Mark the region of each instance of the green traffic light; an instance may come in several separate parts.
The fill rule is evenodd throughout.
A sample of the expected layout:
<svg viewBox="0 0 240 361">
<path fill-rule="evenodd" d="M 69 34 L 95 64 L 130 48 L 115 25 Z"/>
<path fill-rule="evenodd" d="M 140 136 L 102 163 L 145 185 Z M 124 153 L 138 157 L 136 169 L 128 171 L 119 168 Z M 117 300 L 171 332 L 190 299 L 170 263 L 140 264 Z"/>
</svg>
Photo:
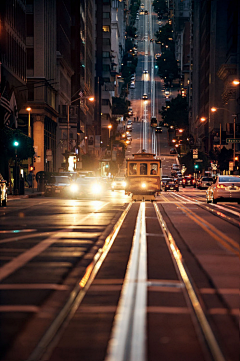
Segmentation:
<svg viewBox="0 0 240 361">
<path fill-rule="evenodd" d="M 194 166 L 195 169 L 198 169 L 199 167 L 198 163 L 197 165 L 196 163 Z"/>
<path fill-rule="evenodd" d="M 18 141 L 14 141 L 13 145 L 16 147 L 19 146 L 19 142 Z"/>
</svg>

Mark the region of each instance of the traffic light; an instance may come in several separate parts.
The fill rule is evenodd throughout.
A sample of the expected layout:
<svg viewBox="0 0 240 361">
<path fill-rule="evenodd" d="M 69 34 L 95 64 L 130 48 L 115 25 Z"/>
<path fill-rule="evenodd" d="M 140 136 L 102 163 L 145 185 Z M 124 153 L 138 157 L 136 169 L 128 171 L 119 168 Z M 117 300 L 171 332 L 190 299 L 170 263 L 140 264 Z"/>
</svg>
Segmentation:
<svg viewBox="0 0 240 361">
<path fill-rule="evenodd" d="M 198 170 L 199 168 L 199 164 L 196 164 L 195 162 L 194 166 L 194 170 Z"/>
<path fill-rule="evenodd" d="M 29 169 L 30 171 L 34 171 L 35 169 L 35 167 L 31 165 Z"/>
</svg>

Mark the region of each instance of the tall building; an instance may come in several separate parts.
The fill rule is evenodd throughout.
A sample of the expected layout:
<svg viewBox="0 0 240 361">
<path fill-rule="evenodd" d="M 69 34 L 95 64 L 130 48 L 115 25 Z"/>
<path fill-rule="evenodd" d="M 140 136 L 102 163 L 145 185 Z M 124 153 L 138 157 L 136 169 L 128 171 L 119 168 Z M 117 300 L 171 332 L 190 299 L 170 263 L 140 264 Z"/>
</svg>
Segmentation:
<svg viewBox="0 0 240 361">
<path fill-rule="evenodd" d="M 57 98 L 59 86 L 59 78 L 57 72 L 56 62 L 57 44 L 57 9 L 56 0 L 28 0 L 26 8 L 27 32 L 26 44 L 27 52 L 27 76 L 28 98 L 24 107 L 21 111 L 22 116 L 27 115 L 26 108 L 31 106 L 31 134 L 34 140 L 35 154 L 35 174 L 39 171 L 52 171 L 56 170 L 56 134 L 58 114 Z"/>
<path fill-rule="evenodd" d="M 12 1 L 2 0 L 0 3 L 0 89 L 1 97 L 5 97 L 9 102 L 10 113 L 6 114 L 6 110 L 1 103 L 0 110 L 0 130 L 7 126 L 14 128 L 18 127 L 18 112 L 26 101 L 27 97 L 26 78 L 26 2 L 20 0 Z M 7 159 L 3 159 L 0 154 L 0 172 L 6 180 L 10 181 L 10 176 L 8 170 L 8 164 Z M 26 126 L 20 129 L 25 129 L 25 133 L 27 134 L 27 121 Z"/>
<path fill-rule="evenodd" d="M 192 101 L 190 105 L 192 112 L 190 128 L 195 137 L 196 145 L 203 145 L 203 150 L 209 153 L 213 148 L 220 147 L 220 131 L 221 133 L 221 144 L 231 149 L 232 145 L 225 144 L 226 135 L 233 137 L 234 118 L 239 112 L 239 87 L 234 87 L 232 81 L 235 78 L 239 80 L 239 18 L 239 5 L 232 1 L 216 0 L 212 1 L 206 0 L 196 1 L 192 0 L 192 7 L 191 25 L 192 35 L 191 37 L 193 46 L 192 53 L 192 72 L 191 76 L 192 82 Z M 214 107 L 218 110 L 214 113 L 210 110 Z M 235 118 L 236 125 L 240 121 Z"/>
<path fill-rule="evenodd" d="M 109 126 L 111 122 L 112 114 L 111 108 L 112 106 L 112 100 L 111 93 L 114 89 L 114 84 L 111 83 L 111 68 L 112 64 L 111 39 L 111 0 L 104 0 L 100 2 L 96 0 L 96 76 L 95 80 L 96 98 L 96 111 L 95 115 L 96 119 L 96 134 L 101 135 L 102 146 L 105 147 L 109 144 L 110 138 Z"/>
</svg>

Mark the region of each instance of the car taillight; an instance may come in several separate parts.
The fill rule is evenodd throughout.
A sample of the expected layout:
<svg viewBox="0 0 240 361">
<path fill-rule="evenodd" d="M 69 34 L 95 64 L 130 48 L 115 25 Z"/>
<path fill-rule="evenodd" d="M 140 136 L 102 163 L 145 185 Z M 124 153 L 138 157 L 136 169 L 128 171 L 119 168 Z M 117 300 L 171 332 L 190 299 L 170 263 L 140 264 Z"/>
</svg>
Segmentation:
<svg viewBox="0 0 240 361">
<path fill-rule="evenodd" d="M 185 178 L 184 180 L 182 180 L 183 183 L 187 183 L 186 182 Z"/>
<path fill-rule="evenodd" d="M 221 189 L 225 189 L 225 186 L 223 185 L 217 185 L 217 187 L 215 188 Z"/>
<path fill-rule="evenodd" d="M 194 183 L 195 183 L 195 180 L 191 181 Z"/>
</svg>

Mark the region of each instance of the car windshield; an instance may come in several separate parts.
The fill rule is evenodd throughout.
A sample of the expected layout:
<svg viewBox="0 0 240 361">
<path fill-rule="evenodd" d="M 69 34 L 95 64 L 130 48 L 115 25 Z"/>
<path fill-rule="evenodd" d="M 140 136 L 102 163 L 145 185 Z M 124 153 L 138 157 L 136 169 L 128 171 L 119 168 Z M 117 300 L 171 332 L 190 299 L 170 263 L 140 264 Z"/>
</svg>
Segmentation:
<svg viewBox="0 0 240 361">
<path fill-rule="evenodd" d="M 222 183 L 226 182 L 230 182 L 228 183 L 235 182 L 240 182 L 240 177 L 235 177 L 231 176 L 233 177 L 223 176 L 225 177 L 219 177 L 219 182 L 224 182 Z"/>
<path fill-rule="evenodd" d="M 53 176 L 55 177 L 51 177 L 49 183 L 53 184 L 57 183 L 60 184 L 60 183 L 65 184 L 70 184 L 70 179 L 66 176 Z"/>
</svg>

